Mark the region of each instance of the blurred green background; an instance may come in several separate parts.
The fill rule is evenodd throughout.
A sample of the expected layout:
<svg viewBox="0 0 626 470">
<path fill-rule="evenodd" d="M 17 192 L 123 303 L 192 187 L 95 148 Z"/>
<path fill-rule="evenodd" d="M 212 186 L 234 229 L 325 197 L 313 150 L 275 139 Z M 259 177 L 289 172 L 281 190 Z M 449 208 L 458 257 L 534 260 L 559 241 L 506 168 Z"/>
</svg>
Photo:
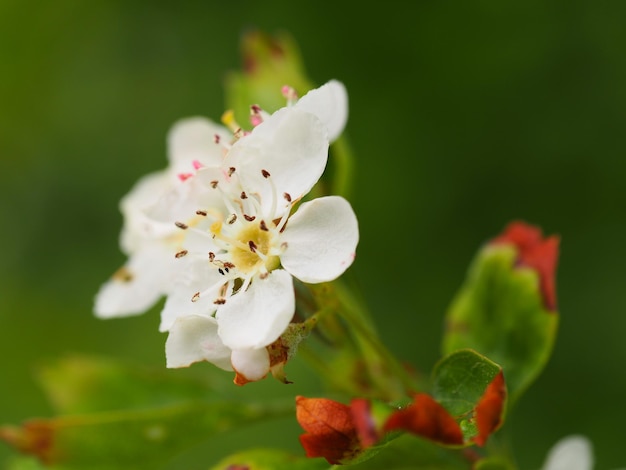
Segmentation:
<svg viewBox="0 0 626 470">
<path fill-rule="evenodd" d="M 142 365 L 163 366 L 165 336 L 157 332 L 158 307 L 142 317 L 99 322 L 91 314 L 93 297 L 102 282 L 125 260 L 116 245 L 122 220 L 116 205 L 138 177 L 165 166 L 165 134 L 178 118 L 200 114 L 218 120 L 224 107 L 223 83 L 226 72 L 240 68 L 239 39 L 248 28 L 290 32 L 299 43 L 310 78 L 320 84 L 333 77 L 345 82 L 351 99 L 347 133 L 358 161 L 352 202 L 360 219 L 361 241 L 352 274 L 358 279 L 374 312 L 384 340 L 399 356 L 429 371 L 439 356 L 443 314 L 477 249 L 513 219 L 521 218 L 562 236 L 562 255 L 557 278 L 561 325 L 553 359 L 507 422 L 521 469 L 538 468 L 551 444 L 564 435 L 580 432 L 593 439 L 599 470 L 626 464 L 618 439 L 626 419 L 625 273 L 626 253 L 626 163 L 626 3 L 621 1 L 413 2 L 388 1 L 381 4 L 311 1 L 241 2 L 53 1 L 1 0 L 0 7 L 0 213 L 2 217 L 0 277 L 0 423 L 15 423 L 32 416 L 52 414 L 32 375 L 39 363 L 72 353 L 111 355 Z M 293 437 L 253 430 L 217 438 L 188 454 L 183 468 L 200 469 L 245 444 L 283 445 L 298 450 L 296 420 L 284 420 Z M 315 387 L 297 362 L 286 369 L 297 383 L 289 388 L 270 380 L 237 391 L 242 394 L 297 394 Z M 10 453 L 0 445 L 0 462 Z"/>
</svg>

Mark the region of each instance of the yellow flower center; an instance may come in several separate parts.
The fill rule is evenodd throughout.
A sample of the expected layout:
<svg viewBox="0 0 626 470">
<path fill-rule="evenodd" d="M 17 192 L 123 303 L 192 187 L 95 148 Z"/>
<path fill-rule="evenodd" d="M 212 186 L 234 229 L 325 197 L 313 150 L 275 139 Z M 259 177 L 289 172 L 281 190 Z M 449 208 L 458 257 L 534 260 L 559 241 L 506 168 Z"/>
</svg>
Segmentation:
<svg viewBox="0 0 626 470">
<path fill-rule="evenodd" d="M 268 272 L 272 270 L 280 265 L 279 257 L 274 255 L 268 257 L 272 244 L 272 232 L 260 228 L 259 224 L 246 224 L 246 226 L 239 232 L 235 238 L 242 243 L 233 246 L 231 253 L 233 263 L 238 270 L 246 274 L 257 271 L 264 265 Z"/>
</svg>

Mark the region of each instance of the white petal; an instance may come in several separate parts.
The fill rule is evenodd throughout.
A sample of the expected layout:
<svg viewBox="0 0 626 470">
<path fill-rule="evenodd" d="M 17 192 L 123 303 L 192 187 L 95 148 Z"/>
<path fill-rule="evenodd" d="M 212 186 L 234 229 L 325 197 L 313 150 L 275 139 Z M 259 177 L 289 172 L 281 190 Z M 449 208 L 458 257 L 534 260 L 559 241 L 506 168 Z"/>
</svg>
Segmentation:
<svg viewBox="0 0 626 470">
<path fill-rule="evenodd" d="M 155 224 L 160 223 L 168 230 L 173 230 L 175 222 L 192 223 L 194 219 L 200 220 L 201 218 L 197 215 L 197 211 L 202 209 L 213 208 L 217 210 L 223 209 L 223 200 L 219 192 L 212 189 L 205 184 L 203 179 L 198 176 L 203 172 L 199 171 L 197 175 L 190 178 L 184 181 L 177 181 L 169 190 L 162 193 L 156 200 L 152 206 L 148 207 L 145 211 L 146 216 Z"/>
<path fill-rule="evenodd" d="M 264 348 L 259 349 L 241 350 L 234 350 L 231 355 L 232 368 L 239 374 L 249 381 L 258 381 L 265 377 L 269 371 L 270 367 L 270 360 L 268 351 Z"/>
<path fill-rule="evenodd" d="M 344 198 L 337 196 L 329 196 L 316 199 L 302 204 L 295 214 L 289 220 L 280 242 L 286 242 L 287 247 L 281 257 L 281 262 L 284 268 L 295 277 L 305 282 L 313 283 L 330 281 L 341 275 L 353 262 L 359 237 L 358 224 L 356 217 L 349 203 Z"/>
<path fill-rule="evenodd" d="M 218 308 L 217 315 L 220 336 L 225 344 L 234 350 L 243 349 L 255 349 L 262 348 L 272 343 L 284 332 L 291 320 L 295 311 L 295 297 L 291 275 L 282 269 L 273 270 L 264 280 L 256 276 L 247 291 L 238 293 L 229 298 L 226 303 Z"/>
<path fill-rule="evenodd" d="M 593 466 L 593 455 L 592 446 L 590 442 L 585 436 L 574 435 L 563 438 L 554 445 L 550 451 L 542 470 L 591 470 Z"/>
<path fill-rule="evenodd" d="M 230 359 L 231 351 L 221 341 L 217 333 L 217 323 L 214 318 L 202 316 L 189 316 L 179 318 L 171 328 L 166 343 L 166 352 L 167 368 L 187 367 L 193 363 L 205 360 L 224 370 L 232 370 Z"/>
<path fill-rule="evenodd" d="M 328 142 L 326 128 L 317 117 L 294 107 L 280 109 L 269 118 L 254 129 L 251 134 L 239 140 L 230 151 L 227 162 L 231 166 L 235 167 L 244 187 L 247 192 L 260 194 L 265 210 L 271 206 L 272 198 L 279 197 L 279 202 L 284 203 L 283 193 L 288 193 L 294 200 L 309 192 L 321 176 L 325 168 L 328 156 Z M 262 169 L 270 173 L 274 188 L 262 175 Z M 275 216 L 266 212 L 266 216 Z"/>
<path fill-rule="evenodd" d="M 164 294 L 175 274 L 174 254 L 161 245 L 147 242 L 144 246 L 133 254 L 122 269 L 103 285 L 96 296 L 94 312 L 98 318 L 109 318 L 133 315 L 142 313 L 154 305 Z"/>
<path fill-rule="evenodd" d="M 203 117 L 191 117 L 179 121 L 173 125 L 168 134 L 168 157 L 174 172 L 192 172 L 194 168 L 192 164 L 194 160 L 206 165 L 220 165 L 223 157 L 223 148 L 221 144 L 215 142 L 215 136 L 218 135 L 227 143 L 230 133 L 224 128 Z"/>
<path fill-rule="evenodd" d="M 332 80 L 318 88 L 310 91 L 298 101 L 295 106 L 306 111 L 316 115 L 327 127 L 330 142 L 333 142 L 342 132 L 346 124 L 348 115 L 348 96 L 345 86 L 340 82 L 336 80 Z"/>
<path fill-rule="evenodd" d="M 191 315 L 203 315 L 208 316 L 212 314 L 216 308 L 214 301 L 217 296 L 217 292 L 223 283 L 223 278 L 214 266 L 210 265 L 208 260 L 183 258 L 178 260 L 181 265 L 175 282 L 172 282 L 161 316 L 160 331 L 168 331 L 179 317 Z M 214 287 L 211 291 L 206 292 L 210 287 Z M 202 293 L 196 298 L 195 293 Z"/>
<path fill-rule="evenodd" d="M 160 232 L 160 228 L 158 224 L 154 225 L 150 219 L 145 215 L 144 210 L 152 205 L 158 200 L 160 196 L 170 188 L 171 182 L 166 171 L 159 171 L 142 177 L 133 187 L 128 194 L 124 196 L 120 202 L 120 210 L 124 218 L 124 223 L 120 238 L 120 244 L 124 253 L 128 255 L 137 249 L 142 244 L 144 239 Z"/>
</svg>

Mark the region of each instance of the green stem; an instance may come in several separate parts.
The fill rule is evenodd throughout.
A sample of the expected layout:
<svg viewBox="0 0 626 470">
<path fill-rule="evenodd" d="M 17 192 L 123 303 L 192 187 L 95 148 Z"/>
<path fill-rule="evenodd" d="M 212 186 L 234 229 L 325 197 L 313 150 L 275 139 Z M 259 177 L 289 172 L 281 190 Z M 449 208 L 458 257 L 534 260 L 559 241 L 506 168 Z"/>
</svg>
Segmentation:
<svg viewBox="0 0 626 470">
<path fill-rule="evenodd" d="M 421 389 L 416 380 L 380 340 L 369 311 L 363 302 L 355 296 L 351 289 L 340 281 L 335 281 L 331 283 L 313 286 L 309 286 L 319 304 L 333 309 L 345 322 L 358 348 L 357 353 L 362 355 L 373 383 L 377 389 L 378 395 L 394 400 L 402 398 Z"/>
<path fill-rule="evenodd" d="M 372 349 L 382 362 L 394 375 L 401 382 L 405 394 L 410 394 L 418 391 L 420 387 L 415 379 L 381 341 L 373 327 L 369 322 L 365 321 L 366 317 L 360 309 L 356 308 L 351 299 L 347 297 L 345 290 L 341 289 L 339 293 L 340 300 L 344 307 L 337 312 L 349 325 L 356 333 L 356 337 L 359 342 L 364 343 Z"/>
</svg>

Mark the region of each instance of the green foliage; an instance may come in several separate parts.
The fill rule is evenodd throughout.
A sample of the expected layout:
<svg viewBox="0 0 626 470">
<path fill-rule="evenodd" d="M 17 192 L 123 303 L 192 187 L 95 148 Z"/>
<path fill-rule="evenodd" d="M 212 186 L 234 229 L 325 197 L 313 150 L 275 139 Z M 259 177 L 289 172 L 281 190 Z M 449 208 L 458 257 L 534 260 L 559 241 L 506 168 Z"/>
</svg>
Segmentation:
<svg viewBox="0 0 626 470">
<path fill-rule="evenodd" d="M 45 468 L 36 458 L 32 457 L 20 457 L 22 456 L 11 459 L 7 464 L 5 470 L 42 470 Z"/>
<path fill-rule="evenodd" d="M 321 459 L 311 459 L 304 457 L 297 457 L 281 450 L 269 449 L 252 449 L 228 456 L 215 465 L 209 468 L 212 470 L 285 470 L 328 470 L 330 465 Z"/>
<path fill-rule="evenodd" d="M 466 280 L 447 313 L 445 336 L 443 342 L 444 353 L 449 353 L 458 349 L 471 348 L 488 357 L 502 366 L 505 379 L 513 401 L 519 396 L 539 375 L 549 358 L 555 338 L 558 321 L 558 315 L 545 309 L 538 287 L 538 276 L 532 269 L 515 266 L 516 251 L 510 246 L 489 246 L 481 251 L 471 267 Z"/>
<path fill-rule="evenodd" d="M 473 470 L 515 470 L 515 467 L 508 461 L 500 457 L 492 457 L 488 458 L 484 458 L 477 462 Z"/>
<path fill-rule="evenodd" d="M 31 420 L 18 427 L 0 427 L 0 437 L 19 450 L 36 456 L 51 468 L 62 470 L 108 470 L 112 468 L 134 470 L 158 468 L 181 452 L 217 434 L 292 411 L 292 403 L 279 406 L 248 402 L 242 403 L 223 396 L 206 386 L 164 372 L 152 374 L 108 361 L 79 358 L 70 358 L 60 363 L 48 366 L 41 375 L 44 386 L 61 415 L 55 418 Z"/>
<path fill-rule="evenodd" d="M 501 370 L 497 364 L 472 350 L 456 351 L 440 360 L 433 370 L 433 396 L 454 416 L 462 416 L 471 412 L 483 396 L 487 387 Z"/>
<path fill-rule="evenodd" d="M 182 401 L 205 400 L 211 396 L 211 386 L 208 382 L 169 373 L 163 369 L 155 370 L 131 367 L 109 359 L 78 356 L 70 356 L 60 360 L 50 362 L 38 371 L 39 382 L 57 413 L 64 414 L 76 414 L 123 409 L 142 409 L 178 403 Z"/>
<path fill-rule="evenodd" d="M 471 463 L 460 451 L 447 449 L 429 441 L 415 436 L 405 434 L 390 441 L 383 449 L 370 459 L 349 467 L 361 470 L 411 470 L 417 468 L 429 470 L 471 470 Z"/>
</svg>

